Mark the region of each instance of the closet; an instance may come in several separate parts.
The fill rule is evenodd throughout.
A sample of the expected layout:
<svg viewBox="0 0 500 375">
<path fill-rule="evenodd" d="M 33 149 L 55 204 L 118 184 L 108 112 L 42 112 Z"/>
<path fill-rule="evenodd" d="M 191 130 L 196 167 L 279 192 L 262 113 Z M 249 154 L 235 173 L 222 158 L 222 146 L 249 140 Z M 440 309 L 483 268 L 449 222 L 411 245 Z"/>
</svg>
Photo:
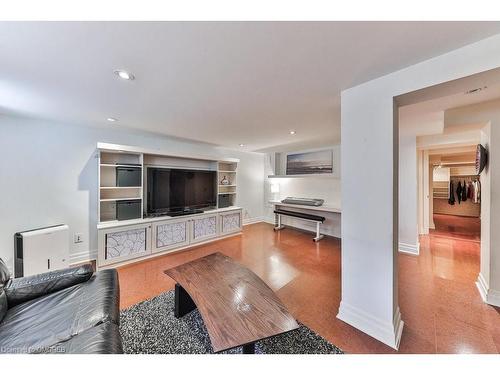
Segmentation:
<svg viewBox="0 0 500 375">
<path fill-rule="evenodd" d="M 433 181 L 433 212 L 436 214 L 443 214 L 472 217 L 480 217 L 480 201 L 481 187 L 479 175 L 471 174 L 462 174 L 458 168 L 450 168 L 448 181 Z"/>
</svg>

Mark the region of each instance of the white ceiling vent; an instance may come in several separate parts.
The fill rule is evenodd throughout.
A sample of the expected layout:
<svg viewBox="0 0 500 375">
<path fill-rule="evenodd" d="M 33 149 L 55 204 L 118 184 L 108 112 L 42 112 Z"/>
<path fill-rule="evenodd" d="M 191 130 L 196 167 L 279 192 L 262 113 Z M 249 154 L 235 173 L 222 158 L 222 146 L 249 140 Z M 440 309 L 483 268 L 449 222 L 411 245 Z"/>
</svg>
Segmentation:
<svg viewBox="0 0 500 375">
<path fill-rule="evenodd" d="M 465 92 L 466 95 L 472 94 L 476 94 L 488 88 L 486 87 L 488 86 L 482 86 L 484 87 L 480 87 L 472 89 L 471 89 Z"/>
</svg>

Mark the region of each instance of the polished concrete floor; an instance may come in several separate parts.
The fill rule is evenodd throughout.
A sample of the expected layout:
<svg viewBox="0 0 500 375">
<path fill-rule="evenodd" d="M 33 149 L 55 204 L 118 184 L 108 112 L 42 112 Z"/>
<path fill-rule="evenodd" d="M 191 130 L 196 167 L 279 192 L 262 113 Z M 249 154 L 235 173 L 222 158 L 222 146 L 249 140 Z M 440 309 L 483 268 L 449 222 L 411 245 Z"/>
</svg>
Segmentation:
<svg viewBox="0 0 500 375">
<path fill-rule="evenodd" d="M 431 230 L 429 236 L 420 236 L 420 256 L 403 255 L 399 256 L 399 303 L 405 323 L 405 330 L 401 344 L 401 350 L 411 352 L 464 353 L 500 353 L 500 310 L 483 302 L 475 284 L 478 276 L 480 264 L 480 219 L 445 215 L 434 215 L 435 230 Z"/>
<path fill-rule="evenodd" d="M 340 239 L 326 238 L 318 243 L 313 243 L 311 234 L 288 228 L 275 234 L 270 224 L 260 223 L 245 227 L 242 235 L 229 238 L 189 250 L 175 253 L 120 268 L 121 308 L 126 307 L 174 288 L 174 281 L 164 275 L 163 270 L 202 256 L 218 251 L 232 257 L 248 267 L 263 279 L 278 295 L 296 318 L 348 353 L 396 353 L 392 349 L 336 318 L 340 301 Z M 474 284 L 479 270 L 479 242 L 445 235 L 444 231 L 437 231 L 436 235 L 432 234 L 421 238 L 421 255 L 417 256 L 399 254 L 399 302 L 405 324 L 399 353 L 498 353 L 500 349 L 500 310 L 483 303 Z M 467 228 L 471 228 L 458 219 L 459 224 Z"/>
<path fill-rule="evenodd" d="M 481 226 L 479 218 L 471 217 L 465 217 L 450 215 L 438 214 L 434 214 L 433 217 L 435 228 L 430 234 L 435 237 L 441 236 L 455 239 L 459 239 L 476 241 L 480 241 L 480 232 Z"/>
</svg>

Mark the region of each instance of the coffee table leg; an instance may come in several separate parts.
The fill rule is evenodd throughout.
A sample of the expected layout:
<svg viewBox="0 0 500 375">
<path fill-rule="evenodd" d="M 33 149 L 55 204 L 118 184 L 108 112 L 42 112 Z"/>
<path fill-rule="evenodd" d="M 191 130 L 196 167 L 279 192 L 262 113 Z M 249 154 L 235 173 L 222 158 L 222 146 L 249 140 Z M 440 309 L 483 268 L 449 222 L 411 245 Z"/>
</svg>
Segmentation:
<svg viewBox="0 0 500 375">
<path fill-rule="evenodd" d="M 251 344 L 247 344 L 243 345 L 243 354 L 255 354 L 255 343 L 249 343 Z"/>
<path fill-rule="evenodd" d="M 175 306 L 174 317 L 179 318 L 190 312 L 196 308 L 196 306 L 194 302 L 189 295 L 185 290 L 180 284 L 176 283 L 175 288 Z"/>
</svg>

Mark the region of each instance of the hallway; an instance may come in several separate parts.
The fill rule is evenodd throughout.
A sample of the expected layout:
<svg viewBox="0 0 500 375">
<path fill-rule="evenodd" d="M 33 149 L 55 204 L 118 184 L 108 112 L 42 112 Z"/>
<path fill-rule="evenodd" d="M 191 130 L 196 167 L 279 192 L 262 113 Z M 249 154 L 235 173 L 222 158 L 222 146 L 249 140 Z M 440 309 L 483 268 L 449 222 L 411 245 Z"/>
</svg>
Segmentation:
<svg viewBox="0 0 500 375">
<path fill-rule="evenodd" d="M 429 235 L 420 236 L 420 253 L 418 257 L 402 254 L 399 258 L 399 302 L 405 323 L 405 330 L 403 334 L 402 347 L 414 340 L 413 347 L 421 347 L 424 353 L 433 346 L 436 353 L 498 353 L 500 349 L 500 310 L 483 302 L 475 284 L 479 272 L 480 260 L 480 226 L 479 219 L 445 215 L 434 215 L 436 229 L 431 231 Z"/>
</svg>

